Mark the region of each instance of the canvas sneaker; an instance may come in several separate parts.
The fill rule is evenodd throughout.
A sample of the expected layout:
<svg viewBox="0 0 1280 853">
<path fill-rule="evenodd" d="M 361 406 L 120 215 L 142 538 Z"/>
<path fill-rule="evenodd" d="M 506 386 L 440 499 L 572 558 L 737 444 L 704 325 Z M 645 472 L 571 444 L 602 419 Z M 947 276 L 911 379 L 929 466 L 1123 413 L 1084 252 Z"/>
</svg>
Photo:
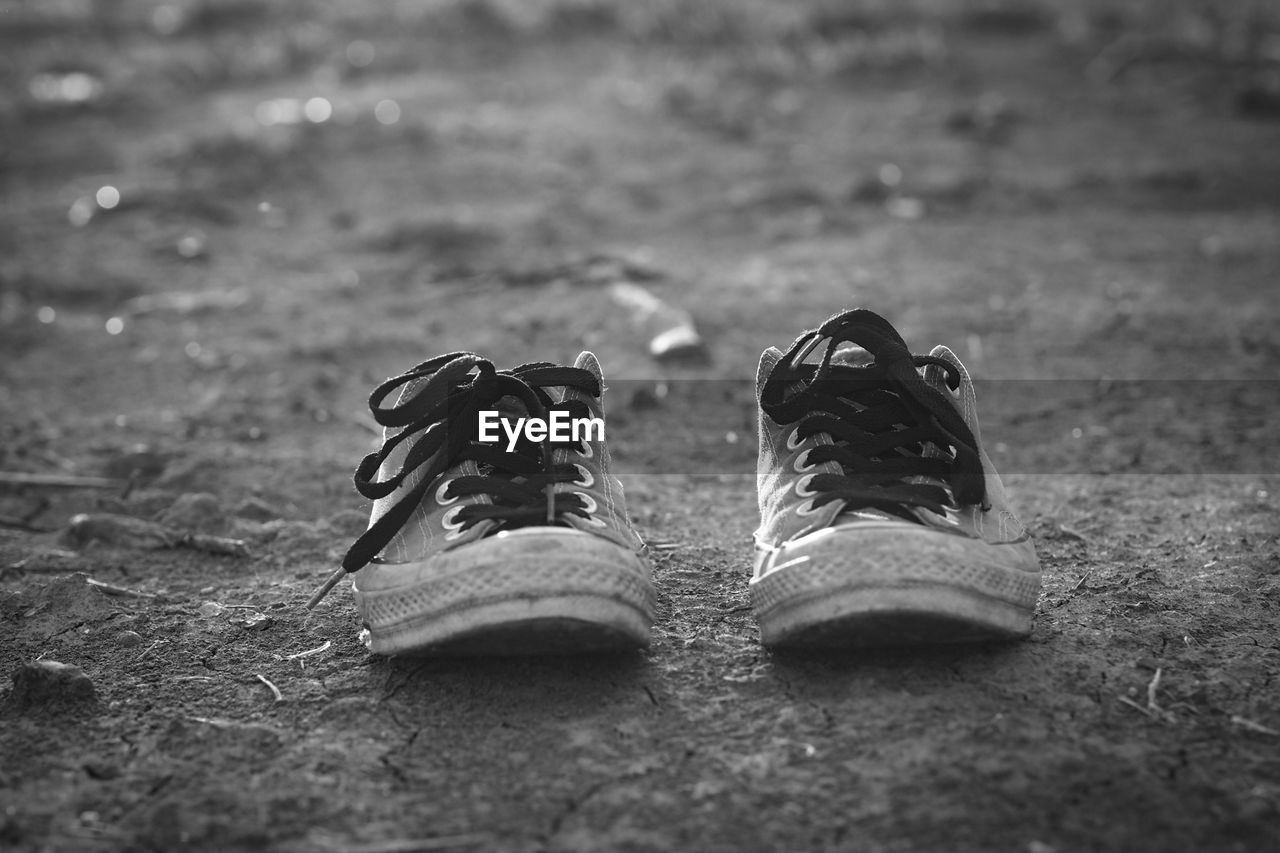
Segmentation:
<svg viewBox="0 0 1280 853">
<path fill-rule="evenodd" d="M 311 607 L 348 572 L 370 650 L 382 654 L 516 654 L 601 651 L 646 646 L 653 617 L 654 595 L 643 544 L 629 522 L 621 484 L 614 478 L 602 430 L 582 431 L 580 441 L 532 440 L 524 434 L 513 448 L 500 428 L 497 441 L 480 441 L 480 411 L 496 411 L 514 423 L 517 417 L 549 418 L 557 410 L 575 418 L 603 418 L 601 369 L 595 356 L 584 351 L 571 367 L 540 363 L 498 371 L 491 362 L 471 353 L 454 353 L 427 361 L 377 387 L 370 399 L 372 414 L 385 428 L 382 449 L 364 458 L 354 474 L 358 491 L 374 501 L 369 529 L 353 543 L 340 569 L 312 600 Z M 383 404 L 398 392 L 394 405 Z"/>
<path fill-rule="evenodd" d="M 869 646 L 972 641 L 1021 637 L 1029 634 L 1040 583 L 1040 564 L 1026 529 L 1011 510 L 1000 479 L 982 447 L 971 378 L 957 357 L 942 345 L 926 356 L 911 354 L 898 332 L 883 317 L 861 309 L 841 313 L 799 337 L 785 354 L 771 347 L 762 354 L 757 380 L 759 415 L 758 493 L 761 516 L 750 595 L 766 646 Z"/>
</svg>

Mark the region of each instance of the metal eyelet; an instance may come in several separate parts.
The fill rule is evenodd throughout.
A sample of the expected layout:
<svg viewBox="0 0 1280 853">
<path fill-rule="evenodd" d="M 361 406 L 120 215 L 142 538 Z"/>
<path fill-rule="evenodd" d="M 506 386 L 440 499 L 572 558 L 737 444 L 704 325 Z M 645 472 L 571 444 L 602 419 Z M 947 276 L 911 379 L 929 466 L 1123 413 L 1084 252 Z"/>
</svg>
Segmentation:
<svg viewBox="0 0 1280 853">
<path fill-rule="evenodd" d="M 816 506 L 812 500 L 810 500 L 798 506 L 795 511 L 798 516 L 810 516 L 816 514 L 820 509 L 820 507 Z"/>
<path fill-rule="evenodd" d="M 440 526 L 449 532 L 449 535 L 457 534 L 462 532 L 462 525 L 461 521 L 456 521 L 458 512 L 462 512 L 462 506 L 457 506 L 446 512 L 440 518 Z"/>
<path fill-rule="evenodd" d="M 796 481 L 794 488 L 796 495 L 803 498 L 810 498 L 819 494 L 811 488 L 812 480 L 818 475 L 814 473 L 805 476 Z"/>
<path fill-rule="evenodd" d="M 590 470 L 581 464 L 574 463 L 574 467 L 580 472 L 581 477 L 572 481 L 572 484 L 586 488 L 589 488 L 594 485 L 595 480 Z"/>
<path fill-rule="evenodd" d="M 574 494 L 578 496 L 584 503 L 587 514 L 584 520 L 593 527 L 607 527 L 606 522 L 595 517 L 595 514 L 599 508 L 597 502 L 588 494 L 583 492 L 575 491 Z"/>
<path fill-rule="evenodd" d="M 436 489 L 435 498 L 436 502 L 441 506 L 448 506 L 460 500 L 461 496 L 456 496 L 449 498 L 445 498 L 445 493 L 452 484 L 454 480 L 450 479 L 445 481 Z"/>
<path fill-rule="evenodd" d="M 804 440 L 804 439 L 799 438 L 798 433 L 799 428 L 798 427 L 788 435 L 786 442 L 786 447 L 788 451 L 793 452 L 799 449 Z"/>
</svg>

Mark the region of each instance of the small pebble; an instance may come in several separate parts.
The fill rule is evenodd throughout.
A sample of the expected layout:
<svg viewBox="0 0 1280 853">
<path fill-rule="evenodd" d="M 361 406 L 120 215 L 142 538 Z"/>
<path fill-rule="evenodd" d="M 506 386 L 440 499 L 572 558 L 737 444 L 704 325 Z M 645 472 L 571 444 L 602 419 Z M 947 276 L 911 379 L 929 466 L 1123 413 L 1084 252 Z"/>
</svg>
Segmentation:
<svg viewBox="0 0 1280 853">
<path fill-rule="evenodd" d="M 236 517 L 259 522 L 264 522 L 277 520 L 282 517 L 273 507 L 258 498 L 250 497 L 241 502 L 235 509 L 233 513 Z"/>
<path fill-rule="evenodd" d="M 239 621 L 240 626 L 248 630 L 252 630 L 261 631 L 271 627 L 274 621 L 272 617 L 266 614 L 255 611 L 249 614 L 243 619 Z"/>
<path fill-rule="evenodd" d="M 93 779 L 102 781 L 116 778 L 121 775 L 121 769 L 117 766 L 104 761 L 92 760 L 84 763 L 83 768 L 88 776 Z"/>
<path fill-rule="evenodd" d="M 96 692 L 92 681 L 80 667 L 50 660 L 38 660 L 20 665 L 12 675 L 13 686 L 8 699 L 9 704 L 20 712 L 32 711 L 47 712 L 85 708 L 96 704 Z"/>
<path fill-rule="evenodd" d="M 199 615 L 205 618 L 211 618 L 219 615 L 224 612 L 225 608 L 217 602 L 209 601 L 201 605 L 198 609 Z"/>
<path fill-rule="evenodd" d="M 139 633 L 129 630 L 120 632 L 115 637 L 116 644 L 123 647 L 133 647 L 143 644 L 143 638 Z"/>
</svg>

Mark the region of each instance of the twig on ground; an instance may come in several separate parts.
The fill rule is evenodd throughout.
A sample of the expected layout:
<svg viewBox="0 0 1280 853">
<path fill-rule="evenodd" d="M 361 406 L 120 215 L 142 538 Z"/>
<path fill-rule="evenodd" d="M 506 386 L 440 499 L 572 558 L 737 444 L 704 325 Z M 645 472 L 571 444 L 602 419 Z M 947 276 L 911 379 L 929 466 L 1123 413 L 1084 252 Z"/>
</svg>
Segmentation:
<svg viewBox="0 0 1280 853">
<path fill-rule="evenodd" d="M 1234 725 L 1252 732 L 1274 736 L 1280 736 L 1280 731 L 1240 716 L 1238 715 L 1231 715 L 1230 722 Z"/>
<path fill-rule="evenodd" d="M 17 472 L 0 472 L 0 485 L 25 486 L 48 488 L 57 488 L 118 489 L 123 485 L 120 480 L 108 478 L 67 475 Z"/>
<path fill-rule="evenodd" d="M 194 533 L 189 533 L 182 536 L 178 542 L 178 546 L 220 555 L 239 557 L 250 557 L 250 551 L 246 541 L 225 537 Z"/>
<path fill-rule="evenodd" d="M 488 833 L 471 833 L 458 835 L 416 839 L 399 839 L 339 846 L 343 853 L 424 853 L 431 851 L 478 845 L 492 841 L 492 835 Z"/>
<path fill-rule="evenodd" d="M 52 550 L 44 550 L 23 559 L 0 568 L 0 576 L 9 571 L 21 573 L 32 572 L 66 572 L 66 566 L 55 561 L 73 558 L 79 556 L 74 552 L 54 549 Z"/>
<path fill-rule="evenodd" d="M 137 659 L 140 660 L 145 657 L 151 652 L 160 644 L 161 640 L 155 640 L 152 644 L 139 655 Z"/>
<path fill-rule="evenodd" d="M 1087 544 L 1091 541 L 1089 537 L 1083 533 L 1065 525 L 1059 524 L 1058 527 L 1059 532 L 1066 538 L 1073 539 Z"/>
<path fill-rule="evenodd" d="M 1087 77 L 1106 83 L 1113 83 L 1131 68 L 1140 64 L 1152 64 L 1178 62 L 1224 68 L 1263 69 L 1279 64 L 1273 57 L 1261 55 L 1238 57 L 1225 55 L 1221 50 L 1209 49 L 1183 42 L 1173 37 L 1158 35 L 1125 34 L 1103 47 L 1085 67 Z"/>
<path fill-rule="evenodd" d="M 72 517 L 64 538 L 78 548 L 96 541 L 120 547 L 153 550 L 176 548 L 187 548 L 217 554 L 244 558 L 250 556 L 248 544 L 243 540 L 179 530 L 164 524 L 128 515 L 113 513 L 82 514 Z"/>
<path fill-rule="evenodd" d="M 257 679 L 269 688 L 274 695 L 276 704 L 284 702 L 284 698 L 278 687 L 271 681 L 261 674 L 255 674 Z"/>
<path fill-rule="evenodd" d="M 107 844 L 119 842 L 125 838 L 124 832 L 103 827 L 83 827 L 75 829 L 66 829 L 62 832 L 68 837 L 83 841 Z"/>
<path fill-rule="evenodd" d="M 1074 592 L 1081 589 L 1089 578 L 1091 573 L 1089 572 L 1085 572 L 1073 587 L 1071 591 Z"/>
<path fill-rule="evenodd" d="M 1156 698 L 1162 676 L 1162 668 L 1157 667 L 1152 678 L 1147 687 L 1147 705 L 1148 709 L 1157 714 L 1163 713 L 1163 709 L 1159 705 Z"/>
<path fill-rule="evenodd" d="M 1157 699 L 1164 669 L 1157 667 L 1153 676 L 1147 686 L 1145 706 L 1128 697 L 1118 697 L 1118 701 L 1138 711 L 1151 719 L 1159 720 L 1168 723 L 1176 722 L 1176 718 L 1172 712 L 1160 706 Z"/>
<path fill-rule="evenodd" d="M 294 660 L 304 658 L 327 651 L 331 647 L 332 642 L 327 640 L 321 646 L 301 652 L 290 655 L 285 658 L 287 660 Z"/>
<path fill-rule="evenodd" d="M 136 471 L 130 475 L 121 491 L 119 498 L 122 502 L 128 499 L 137 485 L 140 478 L 138 472 Z"/>
<path fill-rule="evenodd" d="M 105 594 L 117 596 L 148 598 L 156 598 L 155 594 L 140 591 L 104 582 L 91 578 L 84 579 L 88 585 L 98 588 Z"/>
</svg>

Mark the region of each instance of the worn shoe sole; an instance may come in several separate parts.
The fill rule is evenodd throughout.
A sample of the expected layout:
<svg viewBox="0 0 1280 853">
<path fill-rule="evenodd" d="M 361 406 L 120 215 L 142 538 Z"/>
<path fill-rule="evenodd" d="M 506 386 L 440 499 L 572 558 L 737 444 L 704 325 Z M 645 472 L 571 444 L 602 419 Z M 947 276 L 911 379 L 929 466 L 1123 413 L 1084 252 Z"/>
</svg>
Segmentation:
<svg viewBox="0 0 1280 853">
<path fill-rule="evenodd" d="M 1029 635 L 1040 584 L 1039 563 L 1029 542 L 994 545 L 908 523 L 888 522 L 844 525 L 823 530 L 759 556 L 760 570 L 751 583 L 751 596 L 765 646 L 834 648 L 957 643 L 1015 639 Z"/>
<path fill-rule="evenodd" d="M 478 542 L 419 564 L 372 564 L 364 569 L 353 585 L 357 607 L 364 618 L 369 649 L 378 654 L 417 654 L 437 656 L 563 654 L 617 651 L 648 646 L 654 608 L 654 593 L 644 561 L 636 554 L 595 536 L 565 529 L 529 528 Z"/>
</svg>

